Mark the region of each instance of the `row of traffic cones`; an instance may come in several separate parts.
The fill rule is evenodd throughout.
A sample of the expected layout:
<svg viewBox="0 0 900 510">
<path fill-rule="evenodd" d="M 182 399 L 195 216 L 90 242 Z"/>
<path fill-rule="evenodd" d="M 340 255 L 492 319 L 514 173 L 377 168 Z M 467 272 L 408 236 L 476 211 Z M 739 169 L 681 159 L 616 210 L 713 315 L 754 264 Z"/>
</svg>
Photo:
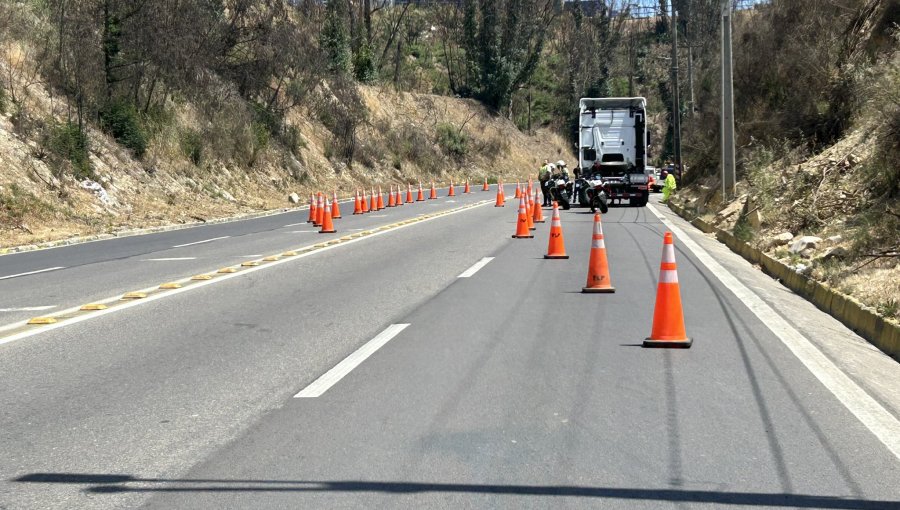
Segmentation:
<svg viewBox="0 0 900 510">
<path fill-rule="evenodd" d="M 397 207 L 414 201 L 412 185 L 408 183 L 405 198 L 400 185 L 390 186 L 387 203 L 385 204 L 383 191 L 379 186 L 377 194 L 374 187 L 367 199 L 365 192 L 357 190 L 354 202 L 354 215 L 363 214 L 384 209 L 386 207 Z M 320 228 L 319 233 L 336 233 L 333 220 L 342 218 L 336 189 L 330 201 L 324 193 L 314 193 L 310 195 L 308 223 Z M 415 201 L 424 201 L 424 191 L 420 180 L 418 187 L 418 195 Z M 437 188 L 432 180 L 429 199 L 437 199 Z M 468 179 L 466 179 L 463 192 L 467 194 L 471 192 Z M 455 196 L 454 186 L 451 180 L 448 196 Z M 483 191 L 490 190 L 486 177 L 483 186 Z M 502 186 L 498 192 L 502 194 Z"/>
<path fill-rule="evenodd" d="M 651 335 L 643 341 L 643 347 L 672 347 L 689 348 L 693 343 L 686 333 L 675 259 L 674 238 L 671 232 L 666 232 L 664 236 L 663 252 L 657 291 Z M 582 289 L 582 293 L 615 293 L 615 288 L 611 283 L 609 267 L 601 221 L 601 214 L 594 214 L 590 257 L 586 284 Z M 533 238 L 533 224 L 539 216 L 540 207 L 536 190 L 532 191 L 530 182 L 528 187 L 520 193 L 516 233 L 513 238 L 522 239 Z M 554 200 L 547 253 L 543 255 L 545 259 L 568 259 L 566 252 L 558 204 Z"/>
</svg>

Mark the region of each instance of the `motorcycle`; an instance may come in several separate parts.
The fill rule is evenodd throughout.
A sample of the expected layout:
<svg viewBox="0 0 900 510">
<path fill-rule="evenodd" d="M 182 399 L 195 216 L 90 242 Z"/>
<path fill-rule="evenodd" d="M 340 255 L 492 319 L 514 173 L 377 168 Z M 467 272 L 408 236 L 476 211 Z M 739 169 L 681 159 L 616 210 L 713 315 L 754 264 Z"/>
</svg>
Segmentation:
<svg viewBox="0 0 900 510">
<path fill-rule="evenodd" d="M 585 179 L 583 188 L 584 196 L 580 199 L 589 204 L 591 212 L 594 213 L 598 210 L 604 214 L 608 212 L 608 198 L 610 194 L 609 184 L 597 176 L 590 179 Z"/>
<path fill-rule="evenodd" d="M 559 205 L 562 209 L 567 210 L 571 208 L 571 200 L 573 196 L 573 183 L 564 177 L 559 177 L 555 178 L 551 178 L 548 182 L 548 187 L 551 199 L 558 202 Z"/>
</svg>

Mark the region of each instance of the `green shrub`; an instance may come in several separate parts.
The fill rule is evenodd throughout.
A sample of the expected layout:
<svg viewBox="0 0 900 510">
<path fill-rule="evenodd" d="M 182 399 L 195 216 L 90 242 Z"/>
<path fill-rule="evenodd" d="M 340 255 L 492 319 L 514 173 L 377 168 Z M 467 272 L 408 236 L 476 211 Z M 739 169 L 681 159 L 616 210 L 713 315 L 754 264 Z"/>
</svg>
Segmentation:
<svg viewBox="0 0 900 510">
<path fill-rule="evenodd" d="M 0 224 L 8 224 L 17 225 L 21 224 L 27 215 L 41 215 L 53 212 L 52 206 L 42 201 L 33 194 L 23 189 L 18 185 L 14 183 L 9 186 L 7 191 L 0 192 Z"/>
<path fill-rule="evenodd" d="M 202 163 L 204 146 L 202 136 L 198 131 L 191 129 L 187 129 L 180 134 L 179 144 L 182 152 L 195 166 L 199 166 Z"/>
<path fill-rule="evenodd" d="M 132 104 L 122 101 L 113 101 L 104 106 L 99 112 L 101 129 L 110 134 L 122 145 L 131 150 L 135 157 L 139 159 L 145 154 L 147 146 L 147 137 L 141 125 L 139 115 Z"/>
<path fill-rule="evenodd" d="M 93 170 L 89 158 L 89 141 L 86 133 L 81 130 L 77 124 L 70 122 L 50 126 L 49 134 L 45 142 L 45 146 L 50 152 L 63 159 L 70 162 L 73 166 L 75 176 L 80 179 L 94 178 Z"/>
<path fill-rule="evenodd" d="M 363 44 L 354 58 L 353 67 L 354 75 L 359 82 L 364 83 L 372 83 L 376 81 L 377 77 L 377 69 L 375 63 L 375 58 L 371 46 L 367 44 Z"/>
<path fill-rule="evenodd" d="M 5 114 L 6 112 L 6 95 L 5 90 L 1 85 L 0 88 L 0 114 Z"/>
<path fill-rule="evenodd" d="M 468 138 L 465 133 L 448 123 L 439 123 L 436 129 L 436 142 L 447 155 L 456 159 L 461 159 L 465 157 L 468 152 Z"/>
</svg>

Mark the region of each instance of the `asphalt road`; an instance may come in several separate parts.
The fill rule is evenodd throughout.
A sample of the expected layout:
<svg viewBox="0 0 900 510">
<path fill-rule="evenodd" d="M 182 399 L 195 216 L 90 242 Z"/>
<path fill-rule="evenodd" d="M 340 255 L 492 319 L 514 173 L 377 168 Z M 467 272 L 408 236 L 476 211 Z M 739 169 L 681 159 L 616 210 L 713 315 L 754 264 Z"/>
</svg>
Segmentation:
<svg viewBox="0 0 900 510">
<path fill-rule="evenodd" d="M 650 208 L 613 208 L 603 220 L 615 294 L 582 295 L 590 244 L 591 215 L 576 209 L 561 214 L 569 260 L 544 260 L 550 221 L 538 226 L 534 240 L 514 240 L 515 208 L 475 207 L 329 249 L 234 278 L 0 345 L 0 508 L 719 508 L 900 508 L 900 458 L 889 446 L 900 408 L 900 367 L 846 330 L 699 233 L 688 233 L 700 255 L 676 237 L 678 272 L 688 333 L 695 341 L 691 350 L 647 350 L 639 346 L 650 330 L 664 225 Z M 187 272 L 211 269 L 246 255 L 267 254 L 296 246 L 299 240 L 282 232 L 283 225 L 196 246 L 204 258 Z M 112 274 L 90 291 L 99 296 L 117 294 L 116 280 L 154 282 L 185 275 L 159 264 L 129 272 L 138 257 L 171 251 L 172 239 L 141 249 L 140 236 L 125 260 L 83 257 L 96 272 Z M 824 377 L 807 352 L 793 348 L 753 299 L 771 307 L 847 378 Z M 57 286 L 77 302 L 79 274 L 59 272 L 55 281 L 26 280 L 37 288 L 20 295 L 35 299 Z M 870 420 L 872 409 L 845 402 L 847 384 L 859 389 L 887 414 L 880 423 Z M 389 211 L 390 217 L 347 218 L 366 228 L 422 213 L 413 206 Z M 705 252 L 758 297 L 738 293 L 708 266 Z M 430 208 L 446 210 L 489 194 L 478 193 Z M 294 398 L 311 389 L 325 390 L 318 397 Z M 316 386 L 327 371 L 332 385 Z M 690 228 L 672 217 L 668 224 Z"/>
</svg>

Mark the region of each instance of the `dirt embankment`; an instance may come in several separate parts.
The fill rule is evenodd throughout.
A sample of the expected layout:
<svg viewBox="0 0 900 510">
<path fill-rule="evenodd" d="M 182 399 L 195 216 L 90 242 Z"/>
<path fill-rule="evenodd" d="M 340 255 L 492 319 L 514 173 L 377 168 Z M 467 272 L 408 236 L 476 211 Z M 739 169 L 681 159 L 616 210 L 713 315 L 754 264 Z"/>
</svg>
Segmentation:
<svg viewBox="0 0 900 510">
<path fill-rule="evenodd" d="M 257 152 L 251 164 L 236 164 L 233 158 L 209 153 L 214 144 L 200 139 L 192 142 L 208 150 L 199 158 L 192 158 L 191 145 L 186 147 L 184 133 L 211 131 L 190 103 L 171 104 L 171 117 L 155 128 L 146 154 L 138 160 L 106 134 L 88 127 L 88 155 L 92 178 L 76 177 L 66 161 L 61 162 L 47 149 L 49 133 L 71 116 L 72 106 L 41 87 L 33 85 L 0 115 L 0 250 L 61 239 L 147 227 L 199 221 L 262 210 L 296 206 L 287 201 L 291 192 L 307 198 L 312 191 L 337 189 L 342 194 L 350 194 L 359 186 L 424 181 L 468 178 L 480 183 L 483 178 L 512 180 L 534 174 L 542 158 L 559 159 L 568 157 L 568 142 L 547 130 L 525 135 L 505 118 L 497 117 L 476 102 L 433 95 L 401 93 L 374 87 L 360 87 L 357 93 L 362 109 L 349 112 L 359 120 L 352 135 L 354 155 L 352 163 L 335 154 L 336 138 L 321 105 L 295 108 L 287 117 L 287 124 L 296 130 L 297 147 L 293 152 L 272 141 Z"/>
<path fill-rule="evenodd" d="M 795 149 L 776 151 L 761 148 L 751 152 L 746 163 L 747 174 L 738 183 L 736 199 L 723 203 L 719 179 L 710 178 L 678 190 L 674 200 L 688 211 L 760 249 L 798 272 L 855 298 L 883 317 L 896 321 L 900 316 L 900 199 L 882 186 L 872 186 L 878 161 L 879 139 L 872 136 L 873 126 L 862 124 L 833 145 L 815 155 L 806 155 Z"/>
</svg>

